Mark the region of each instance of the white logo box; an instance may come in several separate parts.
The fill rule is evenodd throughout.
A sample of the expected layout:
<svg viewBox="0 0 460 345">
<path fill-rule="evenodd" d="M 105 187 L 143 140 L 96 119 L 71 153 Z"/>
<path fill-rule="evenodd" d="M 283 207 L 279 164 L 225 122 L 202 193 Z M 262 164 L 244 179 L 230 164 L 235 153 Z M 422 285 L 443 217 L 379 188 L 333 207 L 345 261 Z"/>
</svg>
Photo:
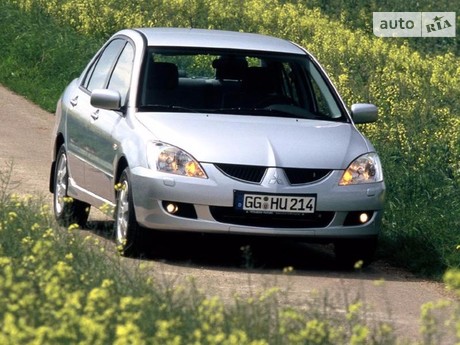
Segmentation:
<svg viewBox="0 0 460 345">
<path fill-rule="evenodd" d="M 382 37 L 456 37 L 456 12 L 373 12 L 373 31 L 375 36 Z"/>
</svg>

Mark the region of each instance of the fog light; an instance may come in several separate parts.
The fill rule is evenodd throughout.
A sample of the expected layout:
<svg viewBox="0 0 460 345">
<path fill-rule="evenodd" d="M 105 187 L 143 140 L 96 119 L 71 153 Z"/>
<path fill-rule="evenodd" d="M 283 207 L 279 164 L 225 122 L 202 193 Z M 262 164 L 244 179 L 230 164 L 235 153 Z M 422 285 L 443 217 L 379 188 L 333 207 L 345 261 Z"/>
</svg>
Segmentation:
<svg viewBox="0 0 460 345">
<path fill-rule="evenodd" d="M 350 211 L 352 212 L 348 212 L 348 214 L 345 220 L 343 225 L 346 226 L 358 226 L 366 224 L 371 220 L 374 214 L 374 211 Z"/>
<path fill-rule="evenodd" d="M 175 214 L 179 209 L 179 208 L 176 204 L 170 203 L 166 205 L 166 211 L 171 214 Z"/>
<path fill-rule="evenodd" d="M 362 224 L 366 223 L 369 219 L 369 215 L 366 213 L 361 213 L 359 217 L 359 219 Z"/>
</svg>

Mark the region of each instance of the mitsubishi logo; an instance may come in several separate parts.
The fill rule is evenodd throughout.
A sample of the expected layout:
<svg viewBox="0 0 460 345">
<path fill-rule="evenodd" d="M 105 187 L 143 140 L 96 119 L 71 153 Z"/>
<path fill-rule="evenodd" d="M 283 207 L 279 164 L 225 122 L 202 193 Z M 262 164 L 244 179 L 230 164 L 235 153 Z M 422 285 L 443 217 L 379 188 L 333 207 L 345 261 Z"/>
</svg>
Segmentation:
<svg viewBox="0 0 460 345">
<path fill-rule="evenodd" d="M 277 172 L 275 171 L 273 174 L 272 178 L 269 180 L 269 184 L 280 184 L 280 185 L 284 184 L 284 183 L 283 179 L 279 177 Z"/>
</svg>

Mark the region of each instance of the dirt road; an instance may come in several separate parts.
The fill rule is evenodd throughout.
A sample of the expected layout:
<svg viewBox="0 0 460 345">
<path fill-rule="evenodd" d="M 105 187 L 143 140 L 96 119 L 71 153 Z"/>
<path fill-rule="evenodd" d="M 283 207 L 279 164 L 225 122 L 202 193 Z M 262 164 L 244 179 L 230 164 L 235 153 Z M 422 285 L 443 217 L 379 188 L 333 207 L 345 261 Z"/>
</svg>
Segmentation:
<svg viewBox="0 0 460 345">
<path fill-rule="evenodd" d="M 212 295 L 217 295 L 227 299 L 237 294 L 244 296 L 259 292 L 269 287 L 278 286 L 285 294 L 285 303 L 301 306 L 311 299 L 313 291 L 324 293 L 339 300 L 351 299 L 359 295 L 372 308 L 368 314 L 370 318 L 381 320 L 393 320 L 399 333 L 407 337 L 414 338 L 418 336 L 419 328 L 420 307 L 426 302 L 450 297 L 441 284 L 417 279 L 409 273 L 391 267 L 383 262 L 377 262 L 360 272 L 343 272 L 335 269 L 331 254 L 326 250 L 312 246 L 307 246 L 287 241 L 279 242 L 253 242 L 249 248 L 244 239 L 206 236 L 185 236 L 167 235 L 157 243 L 157 249 L 154 256 L 142 261 L 150 273 L 159 277 L 170 277 L 178 283 L 187 277 L 193 277 L 198 287 Z M 12 182 L 19 184 L 15 187 L 19 193 L 31 193 L 45 196 L 46 203 L 52 200 L 48 190 L 51 139 L 50 135 L 54 120 L 54 115 L 44 111 L 30 102 L 0 86 L 0 169 L 4 170 L 13 161 L 13 171 Z M 294 272 L 288 275 L 283 274 L 283 267 L 293 266 Z M 105 239 L 109 247 L 115 251 L 112 240 Z M 92 220 L 99 220 L 97 213 Z M 130 260 L 134 264 L 142 260 Z"/>
</svg>

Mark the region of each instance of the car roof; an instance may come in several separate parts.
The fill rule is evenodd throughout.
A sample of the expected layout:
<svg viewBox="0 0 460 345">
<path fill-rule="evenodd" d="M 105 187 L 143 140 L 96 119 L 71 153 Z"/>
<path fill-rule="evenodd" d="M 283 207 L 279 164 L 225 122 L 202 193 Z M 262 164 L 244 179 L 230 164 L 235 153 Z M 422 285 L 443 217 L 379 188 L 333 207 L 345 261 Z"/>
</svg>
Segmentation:
<svg viewBox="0 0 460 345">
<path fill-rule="evenodd" d="M 305 55 L 306 53 L 303 49 L 291 42 L 286 40 L 265 35 L 230 31 L 187 28 L 139 28 L 134 30 L 145 36 L 148 46 L 175 47 L 202 47 L 220 49 L 229 49 L 276 52 L 279 53 L 298 54 Z"/>
</svg>

